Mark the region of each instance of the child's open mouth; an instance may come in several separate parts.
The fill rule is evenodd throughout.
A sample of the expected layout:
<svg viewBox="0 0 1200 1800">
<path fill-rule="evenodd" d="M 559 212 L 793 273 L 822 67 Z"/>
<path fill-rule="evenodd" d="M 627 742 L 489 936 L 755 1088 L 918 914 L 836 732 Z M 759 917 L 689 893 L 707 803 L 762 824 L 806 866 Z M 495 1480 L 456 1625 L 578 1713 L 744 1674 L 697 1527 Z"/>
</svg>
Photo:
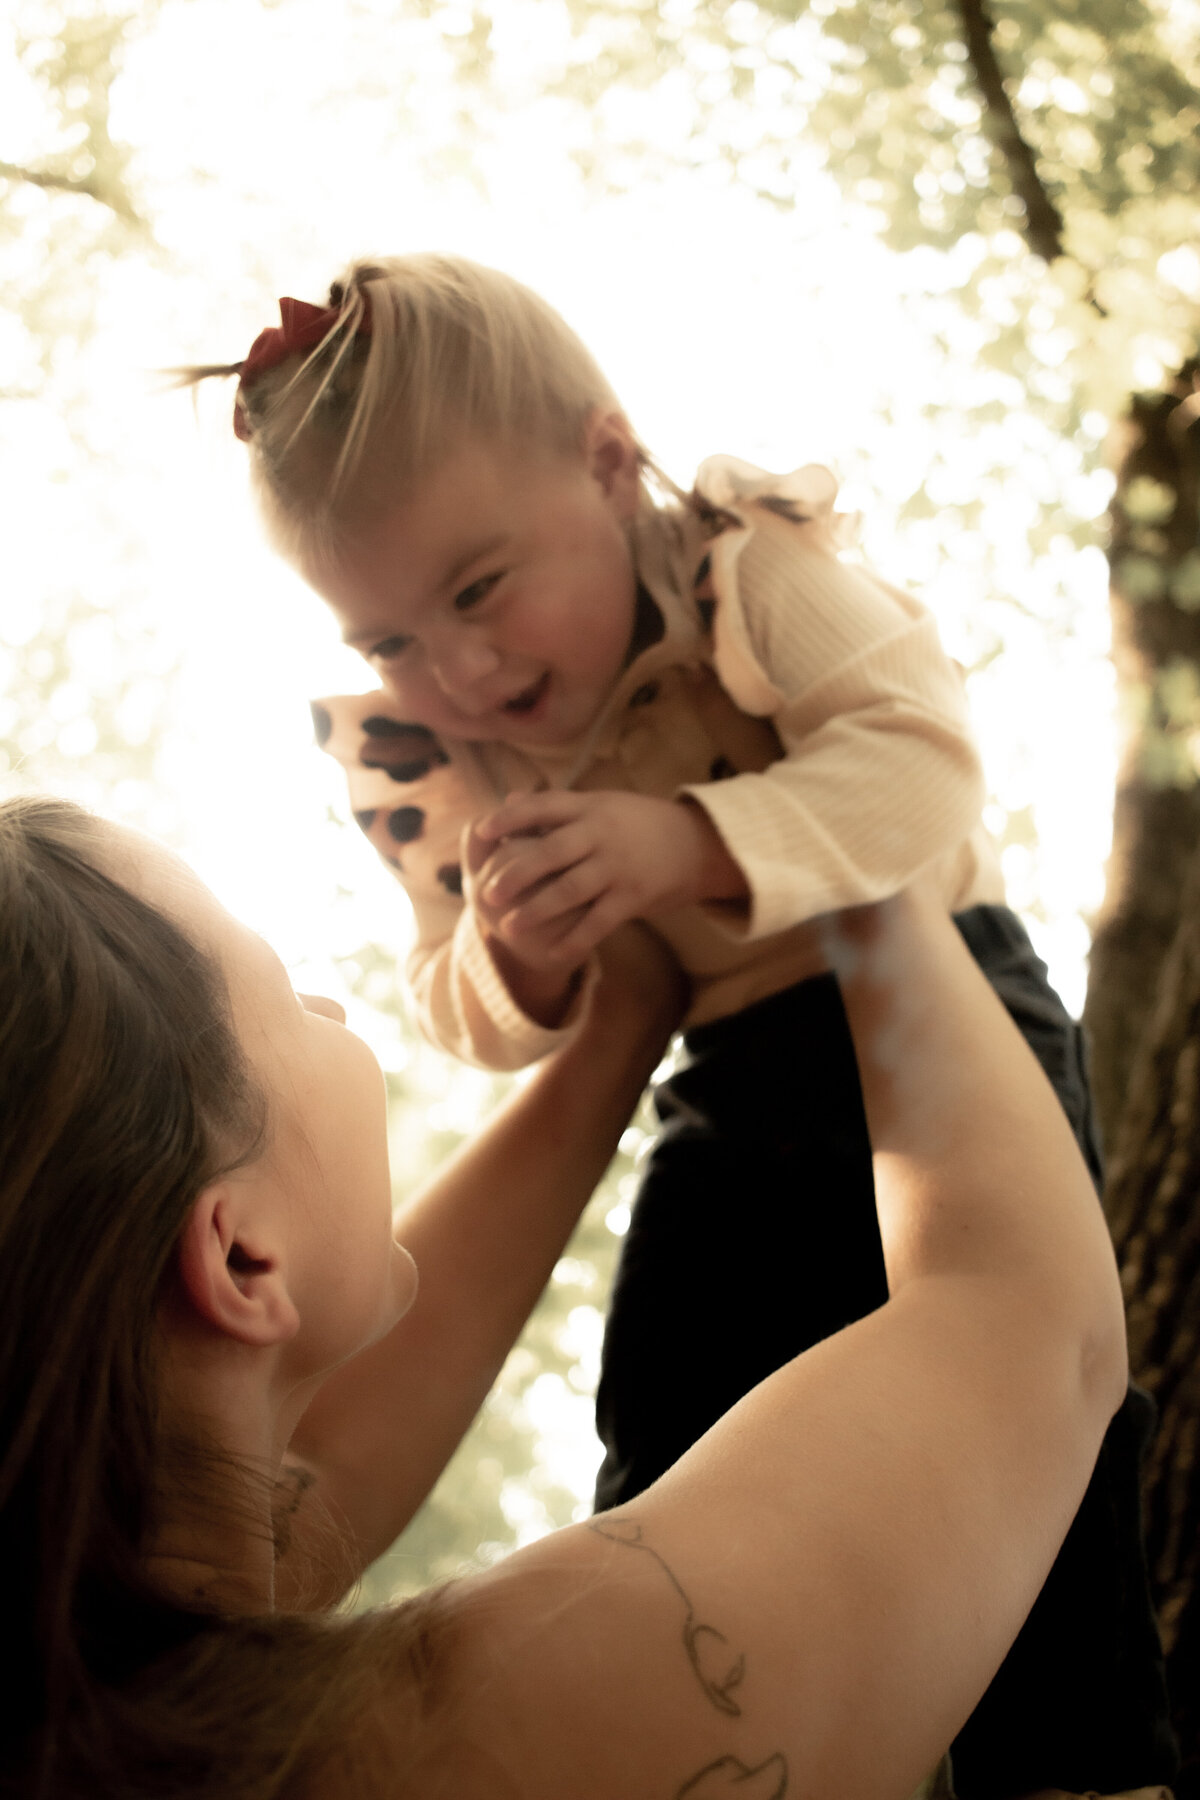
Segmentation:
<svg viewBox="0 0 1200 1800">
<path fill-rule="evenodd" d="M 504 703 L 503 710 L 509 713 L 526 714 L 535 708 L 547 690 L 549 682 L 549 672 L 547 671 L 531 686 L 508 701 Z"/>
</svg>

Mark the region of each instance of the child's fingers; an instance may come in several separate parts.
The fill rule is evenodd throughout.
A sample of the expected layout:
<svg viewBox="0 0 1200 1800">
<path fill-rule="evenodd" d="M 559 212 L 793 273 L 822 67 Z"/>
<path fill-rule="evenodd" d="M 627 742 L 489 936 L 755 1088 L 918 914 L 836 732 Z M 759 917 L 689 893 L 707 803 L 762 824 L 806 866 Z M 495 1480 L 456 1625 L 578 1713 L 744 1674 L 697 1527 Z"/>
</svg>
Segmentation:
<svg viewBox="0 0 1200 1800">
<path fill-rule="evenodd" d="M 598 858 L 589 857 L 564 871 L 545 878 L 531 891 L 527 890 L 511 908 L 503 913 L 500 930 L 507 940 L 515 941 L 523 934 L 540 929 L 570 912 L 593 905 L 606 892 L 609 882 Z"/>
<path fill-rule="evenodd" d="M 511 955 L 520 963 L 530 969 L 546 973 L 568 970 L 580 963 L 579 957 L 573 962 L 560 952 L 559 945 L 580 923 L 588 909 L 577 908 L 537 930 L 524 934 L 515 942 L 506 937 L 503 940 Z"/>
<path fill-rule="evenodd" d="M 497 843 L 483 840 L 472 826 L 464 836 L 462 854 L 465 894 L 472 905 L 498 917 L 523 892 L 542 877 L 524 868 L 524 860 L 541 840 L 510 838 Z M 538 870 L 547 867 L 545 858 L 539 858 Z M 502 886 L 496 886 L 499 877 L 505 877 Z"/>
<path fill-rule="evenodd" d="M 595 902 L 564 915 L 561 926 L 543 952 L 546 967 L 575 967 L 584 962 L 591 952 L 618 927 L 628 922 L 630 913 L 615 891 L 610 890 Z"/>
<path fill-rule="evenodd" d="M 635 916 L 628 899 L 618 888 L 608 890 L 559 941 L 556 949 L 566 963 L 581 961 L 614 931 L 630 922 Z"/>
<path fill-rule="evenodd" d="M 503 911 L 489 906 L 483 898 L 483 891 L 491 871 L 490 866 L 497 853 L 496 846 L 480 838 L 474 826 L 466 826 L 462 835 L 460 853 L 464 878 L 463 885 L 464 897 L 484 933 L 499 933 Z"/>
<path fill-rule="evenodd" d="M 499 845 L 482 872 L 479 885 L 482 897 L 489 906 L 502 909 L 518 903 L 522 897 L 548 880 L 563 874 L 592 854 L 593 846 L 581 827 L 568 825 L 535 839 L 509 839 Z"/>
<path fill-rule="evenodd" d="M 477 877 L 485 866 L 489 857 L 494 853 L 494 844 L 480 835 L 479 822 L 475 821 L 464 826 L 460 839 L 460 857 L 465 875 L 469 878 Z"/>
<path fill-rule="evenodd" d="M 550 829 L 577 817 L 582 809 L 580 795 L 567 790 L 543 790 L 537 792 L 512 796 L 492 813 L 477 821 L 475 830 L 482 839 L 493 842 L 508 836 Z"/>
</svg>

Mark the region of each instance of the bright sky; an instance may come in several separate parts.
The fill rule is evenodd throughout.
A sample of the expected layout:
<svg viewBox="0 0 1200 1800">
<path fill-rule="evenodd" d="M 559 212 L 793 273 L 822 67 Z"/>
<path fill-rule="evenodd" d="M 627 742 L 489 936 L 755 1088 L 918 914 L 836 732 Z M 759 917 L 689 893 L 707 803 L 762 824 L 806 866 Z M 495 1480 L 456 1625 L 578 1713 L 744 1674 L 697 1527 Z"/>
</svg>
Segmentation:
<svg viewBox="0 0 1200 1800">
<path fill-rule="evenodd" d="M 129 141 L 157 246 L 129 254 L 96 295 L 100 326 L 80 365 L 58 372 L 50 402 L 3 409 L 0 472 L 9 512 L 0 636 L 0 737 L 16 656 L 50 656 L 37 634 L 51 596 L 82 593 L 100 609 L 79 626 L 26 777 L 53 765 L 56 786 L 168 837 L 229 905 L 273 941 L 303 986 L 339 992 L 337 959 L 369 941 L 402 952 L 408 923 L 402 895 L 345 818 L 339 772 L 311 747 L 306 698 L 371 683 L 309 594 L 261 545 L 245 493 L 243 455 L 228 426 L 232 392 L 162 395 L 147 372 L 181 363 L 239 359 L 284 292 L 319 301 L 342 262 L 356 254 L 442 247 L 508 268 L 555 303 L 597 353 L 644 439 L 682 482 L 706 453 L 728 450 L 779 471 L 819 459 L 842 475 L 846 506 L 863 511 L 862 547 L 887 576 L 914 585 L 936 610 L 951 652 L 970 665 L 1002 635 L 1006 649 L 971 681 L 993 796 L 990 822 L 1028 813 L 1038 841 L 1005 851 L 1010 888 L 1072 1009 L 1084 998 L 1085 915 L 1101 898 L 1114 766 L 1104 557 L 1062 538 L 1035 564 L 1026 543 L 1032 496 L 1054 497 L 1078 519 L 1102 514 L 1109 483 L 1087 470 L 1095 443 L 1055 441 L 1022 408 L 1020 391 L 978 363 L 974 339 L 955 314 L 952 291 L 980 247 L 967 240 L 951 258 L 885 253 L 815 163 L 798 156 L 794 208 L 760 201 L 719 163 L 703 160 L 607 194 L 582 176 L 569 151 L 629 130 L 631 118 L 585 119 L 562 102 L 538 99 L 534 74 L 561 42 L 565 12 L 556 0 L 509 0 L 494 7 L 506 93 L 466 122 L 440 35 L 429 20 L 395 21 L 395 6 L 351 0 L 168 0 L 116 90 L 113 131 Z M 136 677 L 122 703 L 121 728 L 133 745 L 160 734 L 153 782 L 111 789 L 92 767 L 91 695 L 133 662 Z M 359 1004 L 351 1017 L 393 1069 L 421 1060 L 420 1080 L 444 1122 L 466 1125 L 487 1087 L 413 1051 L 394 1020 Z M 588 1483 L 585 1403 L 560 1385 L 540 1394 L 547 1443 L 581 1493 Z M 38 153 L 37 104 L 0 59 L 0 158 Z M 927 417 L 929 400 L 987 392 L 1003 400 L 1002 419 L 975 437 Z M 691 112 L 683 97 L 631 122 L 672 151 Z M 598 1313 L 584 1306 L 574 1324 L 581 1359 L 594 1358 Z M 13 327 L 0 330 L 0 387 L 24 350 Z M 897 528 L 896 510 L 923 484 L 929 518 Z M 983 527 L 968 532 L 957 509 L 984 493 Z M 95 452 L 85 457 L 58 415 L 67 404 Z"/>
</svg>

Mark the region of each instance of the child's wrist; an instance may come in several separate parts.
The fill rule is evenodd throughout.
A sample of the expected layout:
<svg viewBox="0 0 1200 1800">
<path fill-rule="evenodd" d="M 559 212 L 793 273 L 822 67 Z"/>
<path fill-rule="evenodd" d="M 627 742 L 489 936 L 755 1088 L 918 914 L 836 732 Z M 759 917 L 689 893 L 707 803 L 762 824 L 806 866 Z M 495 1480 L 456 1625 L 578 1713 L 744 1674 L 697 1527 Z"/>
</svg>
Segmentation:
<svg viewBox="0 0 1200 1800">
<path fill-rule="evenodd" d="M 698 856 L 697 899 L 700 903 L 726 901 L 746 901 L 750 895 L 749 885 L 740 866 L 731 855 L 722 837 L 706 811 L 691 795 L 682 795 L 678 802 L 686 811 L 695 830 Z"/>
</svg>

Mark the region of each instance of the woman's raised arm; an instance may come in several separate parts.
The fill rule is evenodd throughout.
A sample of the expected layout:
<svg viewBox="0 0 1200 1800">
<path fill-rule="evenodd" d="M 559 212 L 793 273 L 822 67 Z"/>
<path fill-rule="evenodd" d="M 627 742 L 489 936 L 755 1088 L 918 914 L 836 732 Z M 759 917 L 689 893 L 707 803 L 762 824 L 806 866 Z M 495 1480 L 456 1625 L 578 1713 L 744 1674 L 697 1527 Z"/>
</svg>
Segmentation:
<svg viewBox="0 0 1200 1800">
<path fill-rule="evenodd" d="M 526 1549 L 460 1592 L 460 1644 L 458 1721 L 532 1800 L 709 1800 L 736 1792 L 744 1800 L 837 1796 L 837 1800 L 904 1800 L 945 1747 L 989 1681 L 1038 1591 L 1085 1487 L 1106 1423 L 1125 1390 L 1124 1337 L 1117 1275 L 1088 1175 L 1042 1074 L 937 902 L 910 893 L 841 921 L 832 947 L 857 1048 L 876 1158 L 880 1213 L 893 1296 L 885 1307 L 808 1352 L 755 1389 L 636 1503 Z M 779 1195 L 779 1204 L 836 1204 L 837 1196 Z M 697 1321 L 700 1330 L 721 1331 L 720 1316 Z"/>
<path fill-rule="evenodd" d="M 297 1562 L 303 1562 L 303 1520 L 317 1494 L 351 1534 L 360 1570 L 394 1540 L 429 1492 L 487 1394 L 598 1181 L 684 1007 L 684 982 L 667 950 L 642 926 L 631 926 L 610 938 L 602 953 L 602 976 L 581 1033 L 538 1068 L 473 1138 L 397 1215 L 396 1234 L 416 1260 L 420 1281 L 417 1303 L 385 1339 L 331 1376 L 306 1412 L 290 1446 L 284 1494 L 303 1495 L 290 1534 Z M 280 1566 L 280 1602 L 288 1602 L 288 1559 Z M 308 1578 L 298 1570 L 300 1592 Z"/>
</svg>

